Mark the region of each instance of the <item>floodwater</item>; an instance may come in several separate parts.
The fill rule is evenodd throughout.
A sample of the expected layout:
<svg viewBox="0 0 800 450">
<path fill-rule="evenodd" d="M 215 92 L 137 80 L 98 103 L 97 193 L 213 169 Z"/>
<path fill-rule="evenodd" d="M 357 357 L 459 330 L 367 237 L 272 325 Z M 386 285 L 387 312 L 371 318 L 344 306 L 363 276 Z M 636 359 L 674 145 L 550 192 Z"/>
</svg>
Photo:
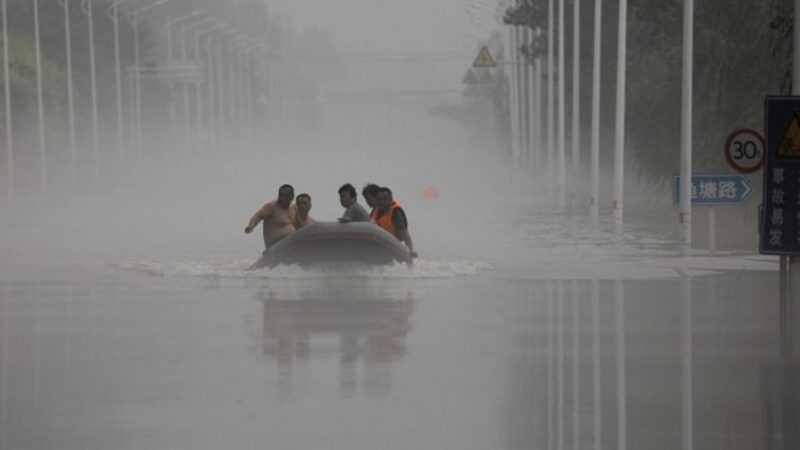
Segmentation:
<svg viewBox="0 0 800 450">
<path fill-rule="evenodd" d="M 134 250 L 141 242 L 127 242 L 125 251 L 103 244 L 108 222 L 101 218 L 86 226 L 97 232 L 98 247 L 78 258 L 70 245 L 49 236 L 50 224 L 27 220 L 39 213 L 4 215 L 4 255 L 0 285 L 0 449 L 430 449 L 543 449 L 586 448 L 676 449 L 680 448 L 727 449 L 772 448 L 779 436 L 774 412 L 780 398 L 772 379 L 778 355 L 777 273 L 773 262 L 753 255 L 740 256 L 722 270 L 709 269 L 707 260 L 685 261 L 673 256 L 668 236 L 655 227 L 629 227 L 621 239 L 600 231 L 588 232 L 580 221 L 530 214 L 511 241 L 524 244 L 526 250 L 506 259 L 469 251 L 455 257 L 429 243 L 420 231 L 418 245 L 423 256 L 414 268 L 279 268 L 274 271 L 243 272 L 257 251 L 191 252 L 179 242 L 161 253 Z M 505 255 L 512 243 L 498 243 Z"/>
</svg>

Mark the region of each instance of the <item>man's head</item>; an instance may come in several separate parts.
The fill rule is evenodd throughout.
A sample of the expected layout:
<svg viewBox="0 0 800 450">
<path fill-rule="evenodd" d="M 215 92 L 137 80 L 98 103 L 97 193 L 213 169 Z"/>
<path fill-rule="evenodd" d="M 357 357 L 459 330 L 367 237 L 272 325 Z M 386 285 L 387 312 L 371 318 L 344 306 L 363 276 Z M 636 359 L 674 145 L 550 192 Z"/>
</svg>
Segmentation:
<svg viewBox="0 0 800 450">
<path fill-rule="evenodd" d="M 365 201 L 370 208 L 375 208 L 377 205 L 376 201 L 378 193 L 381 188 L 377 185 L 372 183 L 368 183 L 362 190 L 362 195 Z"/>
<path fill-rule="evenodd" d="M 279 188 L 278 195 L 277 203 L 283 208 L 288 208 L 294 198 L 294 188 L 288 184 L 284 184 Z"/>
<path fill-rule="evenodd" d="M 378 210 L 382 213 L 388 211 L 391 206 L 393 200 L 392 191 L 387 187 L 380 187 L 376 199 L 376 206 Z"/>
<path fill-rule="evenodd" d="M 357 194 L 355 188 L 349 183 L 343 185 L 339 188 L 338 192 L 340 196 L 340 202 L 343 207 L 347 208 L 355 202 L 357 198 Z"/>
<path fill-rule="evenodd" d="M 295 200 L 298 212 L 303 216 L 307 216 L 311 208 L 311 199 L 310 195 L 306 193 L 302 193 L 297 196 Z"/>
</svg>

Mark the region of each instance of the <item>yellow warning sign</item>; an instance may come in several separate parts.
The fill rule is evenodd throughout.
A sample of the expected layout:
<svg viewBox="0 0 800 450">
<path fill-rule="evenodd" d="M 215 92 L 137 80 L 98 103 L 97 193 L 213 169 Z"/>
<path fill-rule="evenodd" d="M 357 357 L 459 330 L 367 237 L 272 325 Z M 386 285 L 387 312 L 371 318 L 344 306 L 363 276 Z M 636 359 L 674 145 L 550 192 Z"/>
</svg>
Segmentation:
<svg viewBox="0 0 800 450">
<path fill-rule="evenodd" d="M 486 46 L 481 48 L 481 49 L 474 62 L 473 63 L 473 67 L 495 67 L 496 63 Z"/>
<path fill-rule="evenodd" d="M 469 69 L 464 78 L 462 82 L 465 84 L 469 85 L 476 84 L 479 82 L 472 69 Z"/>
<path fill-rule="evenodd" d="M 775 157 L 781 159 L 800 159 L 800 119 L 796 111 L 793 115 L 781 140 Z"/>
</svg>

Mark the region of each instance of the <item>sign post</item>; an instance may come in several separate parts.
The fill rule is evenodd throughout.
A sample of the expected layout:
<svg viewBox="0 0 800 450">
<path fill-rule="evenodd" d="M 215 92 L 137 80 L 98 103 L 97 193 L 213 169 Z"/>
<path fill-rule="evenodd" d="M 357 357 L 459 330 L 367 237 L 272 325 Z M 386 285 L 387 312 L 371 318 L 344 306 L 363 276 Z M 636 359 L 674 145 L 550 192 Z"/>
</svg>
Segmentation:
<svg viewBox="0 0 800 450">
<path fill-rule="evenodd" d="M 709 249 L 713 255 L 716 251 L 716 205 L 737 205 L 742 203 L 753 193 L 753 188 L 743 175 L 733 174 L 709 174 L 705 175 L 692 175 L 690 196 L 692 205 L 704 205 L 708 207 Z M 675 175 L 674 180 L 673 202 L 676 207 L 681 204 L 681 176 Z"/>
</svg>

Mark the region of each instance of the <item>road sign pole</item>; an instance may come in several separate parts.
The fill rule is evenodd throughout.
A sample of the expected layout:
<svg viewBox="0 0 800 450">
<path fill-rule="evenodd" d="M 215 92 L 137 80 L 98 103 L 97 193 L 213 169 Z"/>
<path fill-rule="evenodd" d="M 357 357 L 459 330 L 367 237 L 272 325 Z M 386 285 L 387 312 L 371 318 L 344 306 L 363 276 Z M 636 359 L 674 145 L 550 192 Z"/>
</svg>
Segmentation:
<svg viewBox="0 0 800 450">
<path fill-rule="evenodd" d="M 716 250 L 716 219 L 715 206 L 711 205 L 708 209 L 708 218 L 709 240 L 709 248 L 711 255 L 715 254 Z"/>
<path fill-rule="evenodd" d="M 795 0 L 794 5 L 794 24 L 793 37 L 794 41 L 793 74 L 793 91 L 794 95 L 800 95 L 800 0 Z M 787 291 L 791 300 L 796 302 L 800 297 L 800 259 L 796 256 L 791 256 L 787 262 L 788 270 L 789 271 Z M 787 304 L 786 313 L 787 317 L 786 330 L 788 348 L 786 350 L 786 355 L 791 359 L 792 352 L 791 345 L 793 340 L 790 315 L 792 311 L 791 304 Z"/>
</svg>

